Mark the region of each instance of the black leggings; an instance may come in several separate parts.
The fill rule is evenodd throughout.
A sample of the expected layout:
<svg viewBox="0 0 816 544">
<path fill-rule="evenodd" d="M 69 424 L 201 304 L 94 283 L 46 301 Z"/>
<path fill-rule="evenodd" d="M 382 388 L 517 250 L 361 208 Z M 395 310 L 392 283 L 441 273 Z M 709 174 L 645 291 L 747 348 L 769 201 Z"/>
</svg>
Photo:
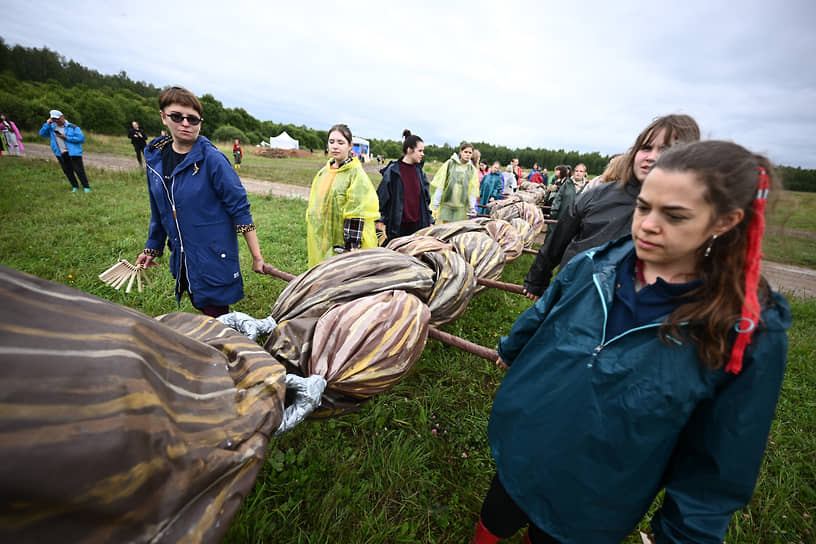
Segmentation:
<svg viewBox="0 0 816 544">
<path fill-rule="evenodd" d="M 528 517 L 516 504 L 502 485 L 497 475 L 495 475 L 482 506 L 481 515 L 482 522 L 489 531 L 500 538 L 509 538 L 518 532 L 522 528 L 528 525 L 530 540 L 534 544 L 560 544 L 557 540 L 532 524 Z"/>
</svg>

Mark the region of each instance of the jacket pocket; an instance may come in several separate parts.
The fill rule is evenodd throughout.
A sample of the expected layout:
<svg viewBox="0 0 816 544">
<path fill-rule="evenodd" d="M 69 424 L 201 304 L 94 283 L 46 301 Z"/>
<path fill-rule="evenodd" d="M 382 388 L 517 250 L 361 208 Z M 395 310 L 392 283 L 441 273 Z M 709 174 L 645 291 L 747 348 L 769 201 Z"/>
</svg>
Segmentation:
<svg viewBox="0 0 816 544">
<path fill-rule="evenodd" d="M 240 265 L 238 255 L 225 248 L 213 247 L 207 247 L 204 252 L 203 266 L 201 268 L 200 275 L 201 279 L 205 286 L 210 287 L 221 287 L 241 281 Z"/>
</svg>

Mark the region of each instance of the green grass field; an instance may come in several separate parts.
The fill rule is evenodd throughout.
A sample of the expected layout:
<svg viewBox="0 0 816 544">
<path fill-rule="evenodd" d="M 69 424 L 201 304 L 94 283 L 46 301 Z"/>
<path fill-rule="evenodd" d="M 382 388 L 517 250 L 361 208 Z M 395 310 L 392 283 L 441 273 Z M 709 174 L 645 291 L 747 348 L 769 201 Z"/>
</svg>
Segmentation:
<svg viewBox="0 0 816 544">
<path fill-rule="evenodd" d="M 468 542 L 493 470 L 486 431 L 492 400 L 503 374 L 486 361 L 431 340 L 412 372 L 388 393 L 371 400 L 359 412 L 338 418 L 304 423 L 285 436 L 271 440 L 265 466 L 230 527 L 225 542 L 349 543 Z M 177 310 L 171 277 L 165 266 L 153 275 L 157 284 L 140 294 L 116 291 L 100 282 L 96 276 L 121 257 L 133 261 L 144 245 L 149 217 L 147 187 L 142 173 L 88 170 L 93 193 L 72 193 L 58 165 L 39 160 L 1 158 L 0 163 L 0 212 L 5 220 L 0 237 L 0 263 L 135 308 L 153 316 Z M 816 300 L 791 300 L 794 315 L 787 372 L 756 494 L 749 507 L 734 514 L 726 539 L 729 544 L 816 542 L 816 398 Z M 279 269 L 298 274 L 306 269 L 304 201 L 249 195 L 265 259 Z M 526 299 L 494 289 L 474 298 L 465 314 L 443 330 L 491 348 L 506 333 L 519 313 L 532 304 Z M 247 297 L 232 308 L 259 317 L 265 316 L 285 285 L 280 279 L 252 274 L 247 250 L 241 250 Z M 271 163 L 258 165 L 272 177 L 310 179 L 322 160 L 260 159 Z M 505 266 L 503 280 L 520 284 L 532 261 L 529 255 Z M 792 212 L 790 221 L 809 229 L 813 199 Z M 194 311 L 185 297 L 181 310 Z M 634 535 L 627 542 L 640 542 Z"/>
</svg>

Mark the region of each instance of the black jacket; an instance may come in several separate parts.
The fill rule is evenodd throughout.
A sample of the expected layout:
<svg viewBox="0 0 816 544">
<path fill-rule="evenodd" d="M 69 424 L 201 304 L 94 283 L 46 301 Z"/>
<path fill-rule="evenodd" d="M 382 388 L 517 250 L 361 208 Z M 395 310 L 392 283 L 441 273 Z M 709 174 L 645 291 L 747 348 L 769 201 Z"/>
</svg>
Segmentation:
<svg viewBox="0 0 816 544">
<path fill-rule="evenodd" d="M 135 149 L 142 149 L 146 147 L 146 136 L 144 132 L 141 128 L 135 129 L 131 127 L 128 130 L 128 138 L 130 138 L 132 144 Z"/>
<path fill-rule="evenodd" d="M 558 266 L 563 267 L 574 256 L 588 249 L 600 246 L 630 233 L 635 203 L 641 187 L 640 182 L 633 178 L 623 188 L 621 181 L 602 184 L 581 194 L 570 208 L 562 211 L 561 216 L 553 231 L 548 234 L 524 280 L 524 288 L 533 295 L 541 296 L 549 284 L 554 270 Z"/>
<path fill-rule="evenodd" d="M 400 236 L 400 229 L 403 215 L 404 189 L 400 173 L 399 161 L 392 161 L 380 171 L 383 177 L 381 182 L 377 189 L 377 194 L 379 201 L 380 219 L 386 226 L 386 233 L 389 240 Z M 417 170 L 417 175 L 420 182 L 420 192 L 419 229 L 430 226 L 431 222 L 429 181 L 422 168 L 424 163 L 414 165 Z"/>
</svg>

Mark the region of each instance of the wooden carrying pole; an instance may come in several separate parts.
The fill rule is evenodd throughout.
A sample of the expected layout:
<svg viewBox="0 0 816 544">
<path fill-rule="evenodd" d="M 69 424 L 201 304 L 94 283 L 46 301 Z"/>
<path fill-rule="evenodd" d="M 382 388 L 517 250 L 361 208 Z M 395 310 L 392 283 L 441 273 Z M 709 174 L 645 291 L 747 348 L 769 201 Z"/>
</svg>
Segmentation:
<svg viewBox="0 0 816 544">
<path fill-rule="evenodd" d="M 429 326 L 429 337 L 436 339 L 442 342 L 467 352 L 482 357 L 494 363 L 498 358 L 497 351 L 479 345 L 456 336 L 442 331 L 433 327 Z M 263 272 L 264 274 L 273 276 L 288 282 L 295 278 L 296 276 L 280 270 L 267 263 L 264 263 Z M 504 283 L 491 280 L 484 280 L 493 283 Z"/>
<path fill-rule="evenodd" d="M 500 289 L 509 292 L 524 295 L 523 287 L 515 284 L 484 278 L 477 278 L 477 284 L 489 287 Z"/>
</svg>

